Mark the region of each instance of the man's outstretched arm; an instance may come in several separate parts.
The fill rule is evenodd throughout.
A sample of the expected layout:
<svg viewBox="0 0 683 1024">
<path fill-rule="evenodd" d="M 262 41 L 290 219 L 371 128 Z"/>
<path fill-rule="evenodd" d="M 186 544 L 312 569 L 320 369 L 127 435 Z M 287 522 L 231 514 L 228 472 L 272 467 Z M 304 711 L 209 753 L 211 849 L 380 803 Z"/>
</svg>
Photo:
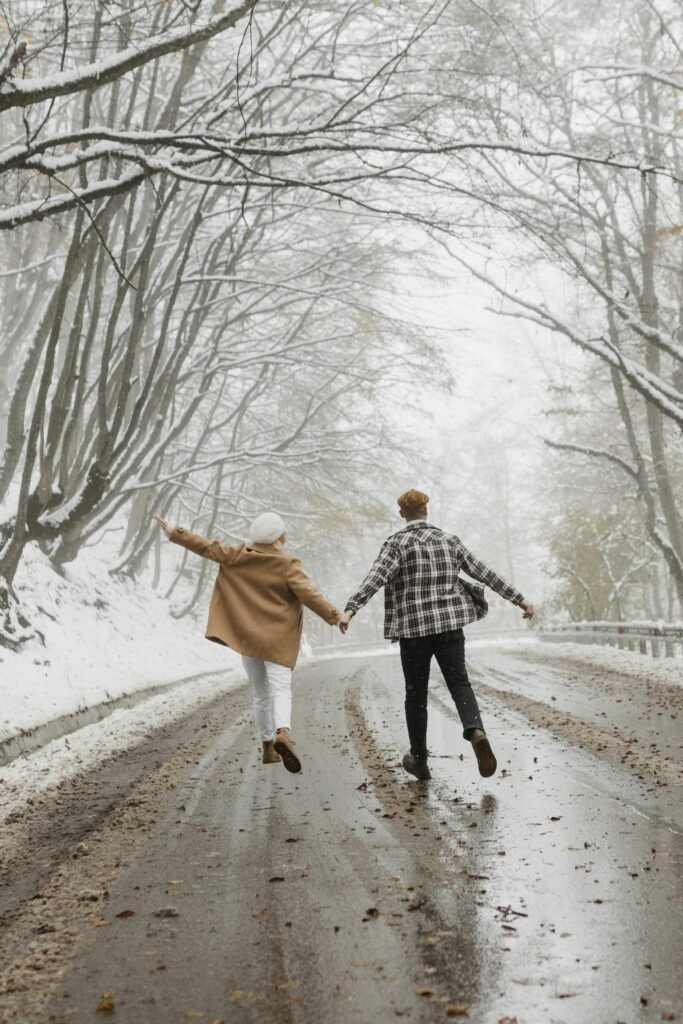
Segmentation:
<svg viewBox="0 0 683 1024">
<path fill-rule="evenodd" d="M 515 588 L 479 559 L 460 542 L 459 546 L 462 566 L 469 576 L 483 584 L 488 586 L 502 597 L 523 609 L 525 618 L 530 619 L 534 613 L 533 605 L 526 599 L 522 593 Z"/>
<path fill-rule="evenodd" d="M 389 539 L 383 545 L 370 571 L 359 588 L 346 603 L 345 610 L 339 624 L 342 632 L 346 632 L 351 617 L 371 599 L 377 591 L 395 577 L 400 567 L 400 557 L 395 545 Z"/>
</svg>

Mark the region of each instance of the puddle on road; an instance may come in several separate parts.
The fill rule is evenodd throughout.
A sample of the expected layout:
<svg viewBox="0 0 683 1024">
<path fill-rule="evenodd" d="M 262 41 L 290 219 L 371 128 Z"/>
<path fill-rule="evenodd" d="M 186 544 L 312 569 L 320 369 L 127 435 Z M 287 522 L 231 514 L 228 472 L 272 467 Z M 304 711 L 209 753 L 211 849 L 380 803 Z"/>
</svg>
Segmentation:
<svg viewBox="0 0 683 1024">
<path fill-rule="evenodd" d="M 683 943 L 680 908 L 682 843 L 668 825 L 643 816 L 633 806 L 639 787 L 625 774 L 615 793 L 614 769 L 582 751 L 570 749 L 514 713 L 484 697 L 481 704 L 499 761 L 499 772 L 493 780 L 480 780 L 469 744 L 462 740 L 460 722 L 448 705 L 430 703 L 429 743 L 434 776 L 421 807 L 429 825 L 418 851 L 441 881 L 429 897 L 430 911 L 443 934 L 434 947 L 434 957 L 441 958 L 439 973 L 449 969 L 448 957 L 468 945 L 468 970 L 476 974 L 476 999 L 469 1016 L 483 1023 L 511 1016 L 530 1021 L 564 1021 L 574 1024 L 658 1019 L 683 1003 L 683 986 L 674 976 L 670 951 Z M 372 687 L 365 687 L 363 706 L 369 724 L 393 764 L 406 748 L 401 692 L 395 672 L 374 670 Z M 445 685 L 433 679 L 433 692 L 449 702 Z"/>
</svg>

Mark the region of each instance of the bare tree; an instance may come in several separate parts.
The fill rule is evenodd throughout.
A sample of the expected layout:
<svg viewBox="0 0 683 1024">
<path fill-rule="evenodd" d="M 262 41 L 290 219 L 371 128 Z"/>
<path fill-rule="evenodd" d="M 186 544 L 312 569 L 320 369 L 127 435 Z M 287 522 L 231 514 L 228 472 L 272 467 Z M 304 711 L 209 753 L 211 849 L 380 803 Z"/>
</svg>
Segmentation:
<svg viewBox="0 0 683 1024">
<path fill-rule="evenodd" d="M 549 438 L 554 447 L 619 468 L 626 487 L 636 486 L 645 515 L 649 539 L 667 566 L 683 608 L 683 537 L 680 430 L 683 425 L 683 369 L 681 264 L 679 246 L 682 195 L 679 186 L 656 175 L 652 168 L 665 164 L 679 174 L 681 165 L 680 83 L 672 72 L 680 60 L 681 11 L 665 1 L 655 4 L 626 3 L 611 13 L 604 5 L 585 5 L 583 16 L 596 29 L 590 53 L 574 12 L 563 11 L 533 25 L 520 22 L 524 55 L 542 54 L 543 74 L 511 76 L 501 87 L 525 98 L 514 107 L 497 100 L 488 107 L 499 120 L 499 131 L 518 132 L 530 140 L 573 147 L 607 145 L 612 153 L 640 152 L 645 156 L 639 175 L 587 162 L 540 164 L 521 155 L 515 161 L 484 153 L 479 165 L 481 193 L 486 202 L 488 232 L 499 232 L 499 246 L 506 260 L 484 258 L 481 248 L 468 254 L 447 241 L 448 252 L 491 287 L 500 300 L 495 307 L 505 316 L 521 317 L 561 335 L 606 367 L 612 393 L 615 435 L 595 443 Z M 521 285 L 520 271 L 528 275 L 529 264 L 534 267 L 533 287 Z M 571 310 L 556 297 L 575 295 Z M 612 29 L 605 32 L 605 17 Z"/>
</svg>

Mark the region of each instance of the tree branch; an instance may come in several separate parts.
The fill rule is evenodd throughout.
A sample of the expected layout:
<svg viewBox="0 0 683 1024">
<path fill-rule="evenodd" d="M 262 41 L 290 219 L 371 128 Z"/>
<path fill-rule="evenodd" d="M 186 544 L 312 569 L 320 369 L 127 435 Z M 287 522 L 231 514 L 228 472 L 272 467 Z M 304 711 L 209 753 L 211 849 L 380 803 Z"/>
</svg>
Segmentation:
<svg viewBox="0 0 683 1024">
<path fill-rule="evenodd" d="M 154 37 L 140 48 L 131 47 L 118 53 L 106 60 L 91 63 L 78 70 L 64 72 L 42 79 L 18 80 L 7 78 L 0 85 L 0 112 L 17 107 L 23 107 L 57 97 L 97 88 L 115 81 L 128 72 L 170 53 L 185 49 L 197 43 L 206 41 L 232 27 L 255 6 L 257 0 L 242 0 L 239 4 L 233 1 L 230 11 L 193 30 L 184 29 L 168 34 Z"/>
</svg>

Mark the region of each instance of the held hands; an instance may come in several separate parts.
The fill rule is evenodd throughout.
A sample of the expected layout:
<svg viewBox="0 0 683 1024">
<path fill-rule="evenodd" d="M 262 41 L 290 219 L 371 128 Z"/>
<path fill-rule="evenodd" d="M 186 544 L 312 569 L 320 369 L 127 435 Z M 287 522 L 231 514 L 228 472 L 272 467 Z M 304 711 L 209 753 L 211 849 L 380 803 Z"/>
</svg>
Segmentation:
<svg viewBox="0 0 683 1024">
<path fill-rule="evenodd" d="M 523 610 L 523 619 L 528 620 L 532 619 L 535 613 L 533 604 L 530 601 L 526 600 L 522 603 L 521 607 Z"/>
<path fill-rule="evenodd" d="M 338 623 L 339 628 L 342 634 L 346 634 L 352 617 L 353 613 L 349 611 L 345 611 L 342 615 Z"/>
</svg>

